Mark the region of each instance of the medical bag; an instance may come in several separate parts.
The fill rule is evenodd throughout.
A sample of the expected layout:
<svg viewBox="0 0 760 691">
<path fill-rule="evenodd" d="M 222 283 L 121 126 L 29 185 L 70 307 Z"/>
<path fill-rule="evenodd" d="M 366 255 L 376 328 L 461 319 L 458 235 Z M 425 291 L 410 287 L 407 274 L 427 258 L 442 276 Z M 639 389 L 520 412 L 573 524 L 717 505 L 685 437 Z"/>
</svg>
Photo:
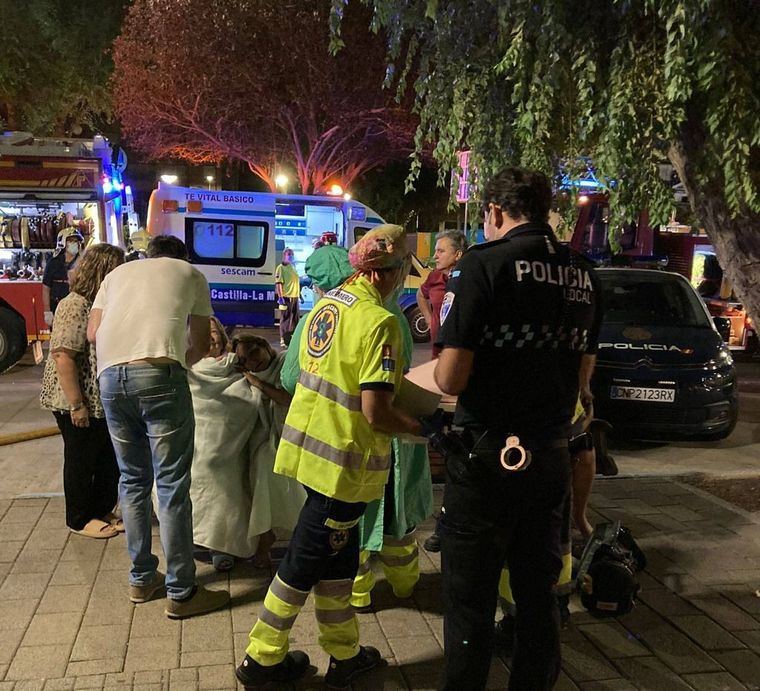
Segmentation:
<svg viewBox="0 0 760 691">
<path fill-rule="evenodd" d="M 619 616 L 630 612 L 635 604 L 640 587 L 637 574 L 646 567 L 646 557 L 635 541 L 628 529 L 621 525 L 620 521 L 597 525 L 583 552 L 577 578 L 577 584 L 583 606 L 593 615 L 601 618 Z"/>
</svg>

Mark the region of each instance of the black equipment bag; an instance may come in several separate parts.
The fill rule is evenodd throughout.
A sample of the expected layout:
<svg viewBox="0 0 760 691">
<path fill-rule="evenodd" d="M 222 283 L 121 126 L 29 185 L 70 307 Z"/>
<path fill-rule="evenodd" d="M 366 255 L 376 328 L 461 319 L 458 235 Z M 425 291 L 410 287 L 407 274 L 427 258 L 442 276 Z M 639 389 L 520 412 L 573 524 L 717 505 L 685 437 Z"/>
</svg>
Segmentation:
<svg viewBox="0 0 760 691">
<path fill-rule="evenodd" d="M 597 525 L 583 552 L 577 579 L 577 584 L 583 606 L 593 615 L 601 618 L 619 616 L 630 612 L 635 604 L 640 587 L 636 573 L 646 567 L 646 558 L 627 528 L 623 527 L 619 521 Z"/>
</svg>

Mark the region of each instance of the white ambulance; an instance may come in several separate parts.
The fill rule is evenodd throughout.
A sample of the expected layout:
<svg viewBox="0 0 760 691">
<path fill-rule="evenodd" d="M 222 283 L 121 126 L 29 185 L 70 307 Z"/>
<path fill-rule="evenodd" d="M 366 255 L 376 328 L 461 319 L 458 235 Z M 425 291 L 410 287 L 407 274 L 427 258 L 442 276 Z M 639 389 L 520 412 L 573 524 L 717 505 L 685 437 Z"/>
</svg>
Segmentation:
<svg viewBox="0 0 760 691">
<path fill-rule="evenodd" d="M 314 250 L 313 243 L 327 232 L 336 233 L 340 245 L 349 247 L 368 230 L 384 222 L 376 212 L 360 202 L 340 196 L 320 196 L 234 191 L 208 190 L 175 186 L 160 182 L 149 201 L 147 228 L 149 235 L 170 234 L 186 242 L 191 262 L 204 273 L 210 285 L 212 302 L 216 314 L 226 326 L 270 326 L 274 324 L 276 303 L 273 274 L 286 246 L 294 250 L 297 272 L 304 277 L 304 262 Z M 313 304 L 313 292 L 304 287 L 302 309 L 309 310 Z"/>
</svg>

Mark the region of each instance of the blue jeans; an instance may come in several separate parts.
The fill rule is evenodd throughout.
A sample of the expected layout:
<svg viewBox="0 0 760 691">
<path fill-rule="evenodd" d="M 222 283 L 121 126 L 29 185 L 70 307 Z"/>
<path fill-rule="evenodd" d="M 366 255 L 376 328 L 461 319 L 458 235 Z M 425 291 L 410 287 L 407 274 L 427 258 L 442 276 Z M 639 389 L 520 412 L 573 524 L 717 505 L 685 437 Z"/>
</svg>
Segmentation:
<svg viewBox="0 0 760 691">
<path fill-rule="evenodd" d="M 167 596 L 172 599 L 182 599 L 190 595 L 195 584 L 195 565 L 193 559 L 192 507 L 189 493 L 194 443 L 194 415 L 186 371 L 179 364 L 163 365 L 136 364 L 114 366 L 106 369 L 99 377 L 101 396 L 120 471 L 119 495 L 126 533 L 127 547 L 132 563 L 129 582 L 134 585 L 146 585 L 153 580 L 159 560 L 152 552 L 151 519 L 151 494 L 154 478 L 157 486 L 161 540 L 167 564 L 166 583 Z"/>
</svg>

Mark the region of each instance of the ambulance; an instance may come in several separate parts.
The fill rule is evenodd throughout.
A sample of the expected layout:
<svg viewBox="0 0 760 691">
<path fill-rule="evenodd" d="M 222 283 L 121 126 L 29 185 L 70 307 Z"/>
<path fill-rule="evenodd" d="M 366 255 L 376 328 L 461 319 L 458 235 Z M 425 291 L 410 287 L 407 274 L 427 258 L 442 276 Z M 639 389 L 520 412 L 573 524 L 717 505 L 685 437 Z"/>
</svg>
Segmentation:
<svg viewBox="0 0 760 691">
<path fill-rule="evenodd" d="M 272 326 L 276 320 L 275 270 L 285 248 L 293 249 L 295 257 L 295 267 L 303 281 L 305 277 L 305 262 L 314 250 L 314 244 L 326 233 L 334 233 L 340 246 L 349 247 L 372 228 L 385 222 L 374 210 L 358 201 L 343 196 L 283 194 L 240 191 L 207 190 L 177 186 L 159 182 L 157 189 L 152 192 L 148 209 L 147 230 L 150 236 L 166 234 L 179 238 L 186 244 L 191 261 L 205 276 L 209 283 L 213 308 L 218 318 L 228 327 Z M 316 300 L 310 288 L 304 284 L 302 310 L 310 310 Z M 424 268 L 417 261 L 412 271 L 418 281 Z M 417 306 L 408 304 L 409 313 Z"/>
<path fill-rule="evenodd" d="M 121 178 L 127 162 L 123 152 L 114 152 L 107 139 L 98 135 L 91 139 L 39 138 L 27 132 L 0 132 L 0 373 L 19 361 L 29 344 L 39 345 L 51 335 L 44 319 L 41 281 L 45 265 L 55 250 L 57 235 L 63 228 L 73 226 L 79 229 L 87 243 L 107 242 L 124 247 L 129 224 L 136 226 L 136 216 L 129 213 L 128 196 L 131 192 Z M 36 348 L 37 355 L 41 358 L 41 348 Z"/>
</svg>

